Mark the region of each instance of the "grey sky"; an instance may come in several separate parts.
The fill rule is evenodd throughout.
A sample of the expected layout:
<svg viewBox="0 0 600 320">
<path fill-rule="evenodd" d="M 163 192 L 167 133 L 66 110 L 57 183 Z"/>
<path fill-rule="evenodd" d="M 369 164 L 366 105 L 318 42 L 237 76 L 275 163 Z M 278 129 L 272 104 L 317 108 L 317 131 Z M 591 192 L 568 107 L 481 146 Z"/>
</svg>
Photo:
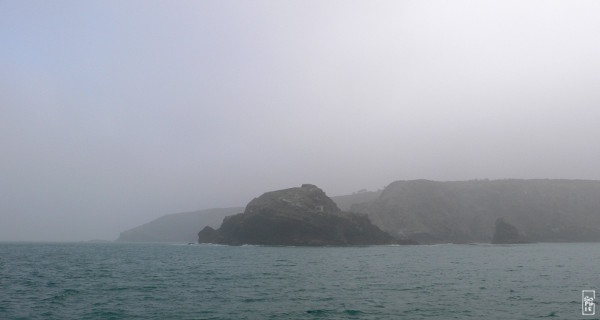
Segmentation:
<svg viewBox="0 0 600 320">
<path fill-rule="evenodd" d="M 600 179 L 600 41 L 600 1 L 259 1 L 0 1 L 0 240 L 62 240 L 115 239 L 119 232 L 167 213 L 245 204 L 263 192 L 313 182 L 331 195 L 346 194 L 364 188 L 374 190 L 400 179 L 464 180 L 482 178 L 557 178 Z"/>
</svg>

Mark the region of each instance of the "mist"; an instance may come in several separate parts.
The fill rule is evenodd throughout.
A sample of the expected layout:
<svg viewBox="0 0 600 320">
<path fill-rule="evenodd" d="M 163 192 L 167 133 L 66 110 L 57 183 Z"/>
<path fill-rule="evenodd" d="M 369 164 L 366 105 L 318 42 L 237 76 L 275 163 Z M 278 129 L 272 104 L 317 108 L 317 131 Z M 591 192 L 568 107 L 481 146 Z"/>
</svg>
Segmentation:
<svg viewBox="0 0 600 320">
<path fill-rule="evenodd" d="M 264 192 L 312 182 L 330 195 L 348 194 L 361 189 L 378 190 L 395 180 L 426 179 L 445 181 L 477 179 L 536 178 L 600 179 L 598 142 L 600 111 L 600 47 L 598 43 L 600 3 L 593 1 L 368 1 L 261 1 L 151 1 L 2 1 L 0 6 L 0 241 L 72 241 L 116 238 L 120 232 L 168 213 L 219 207 L 243 206 Z"/>
</svg>

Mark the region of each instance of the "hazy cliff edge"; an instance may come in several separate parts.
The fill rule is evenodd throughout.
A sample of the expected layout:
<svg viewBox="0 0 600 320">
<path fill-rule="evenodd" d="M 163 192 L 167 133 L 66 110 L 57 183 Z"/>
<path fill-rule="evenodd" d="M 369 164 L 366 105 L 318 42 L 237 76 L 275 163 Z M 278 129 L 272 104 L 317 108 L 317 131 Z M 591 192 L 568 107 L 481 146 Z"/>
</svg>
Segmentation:
<svg viewBox="0 0 600 320">
<path fill-rule="evenodd" d="M 218 228 L 225 216 L 237 213 L 243 210 L 243 207 L 233 207 L 231 208 L 220 208 L 201 210 L 197 211 L 164 215 L 152 221 L 134 228 L 122 232 L 116 241 L 129 242 L 196 242 L 198 229 L 207 226 Z"/>
<path fill-rule="evenodd" d="M 202 243 L 213 243 L 235 245 L 247 244 L 270 245 L 317 246 L 334 245 L 370 245 L 399 243 L 395 239 L 372 224 L 366 215 L 341 211 L 336 204 L 320 189 L 313 185 L 305 184 L 300 187 L 268 192 L 250 202 L 242 213 L 226 217 L 218 231 L 207 226 L 198 233 L 198 241 Z"/>
<path fill-rule="evenodd" d="M 452 242 L 457 243 L 480 242 L 490 242 L 494 234 L 497 218 L 505 217 L 532 242 L 555 242 L 600 241 L 600 181 L 576 180 L 511 180 L 484 180 L 445 182 L 423 180 L 397 181 L 386 187 L 378 198 L 369 202 L 353 205 L 351 211 L 367 213 L 373 223 L 389 233 L 427 243 Z"/>
</svg>

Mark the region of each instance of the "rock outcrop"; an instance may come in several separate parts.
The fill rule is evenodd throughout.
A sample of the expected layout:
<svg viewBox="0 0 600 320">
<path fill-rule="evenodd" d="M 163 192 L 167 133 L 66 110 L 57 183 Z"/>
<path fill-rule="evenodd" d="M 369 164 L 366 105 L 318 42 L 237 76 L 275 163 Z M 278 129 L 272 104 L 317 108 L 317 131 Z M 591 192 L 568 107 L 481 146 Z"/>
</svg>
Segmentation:
<svg viewBox="0 0 600 320">
<path fill-rule="evenodd" d="M 519 231 L 515 226 L 507 222 L 502 218 L 498 218 L 495 223 L 495 232 L 491 243 L 496 244 L 515 244 L 530 243 L 525 238 Z"/>
<path fill-rule="evenodd" d="M 199 243 L 212 243 L 234 245 L 250 244 L 261 245 L 323 246 L 370 245 L 398 243 L 395 239 L 372 224 L 366 215 L 341 211 L 335 203 L 319 188 L 313 185 L 306 184 L 298 188 L 293 188 L 265 193 L 261 196 L 252 200 L 246 207 L 244 213 L 226 217 L 218 230 L 208 227 L 199 232 L 198 237 Z"/>
<path fill-rule="evenodd" d="M 192 212 L 178 213 L 165 215 L 147 223 L 122 232 L 116 241 L 125 242 L 154 242 L 187 243 L 195 241 L 198 235 L 198 230 L 208 226 L 214 229 L 219 227 L 226 216 L 232 215 L 244 211 L 244 207 L 234 207 L 230 208 L 218 208 L 201 210 Z M 348 211 L 351 206 L 355 204 L 373 200 L 377 198 L 381 192 L 379 191 L 363 191 L 349 195 L 335 196 L 330 198 L 344 211 Z"/>
</svg>

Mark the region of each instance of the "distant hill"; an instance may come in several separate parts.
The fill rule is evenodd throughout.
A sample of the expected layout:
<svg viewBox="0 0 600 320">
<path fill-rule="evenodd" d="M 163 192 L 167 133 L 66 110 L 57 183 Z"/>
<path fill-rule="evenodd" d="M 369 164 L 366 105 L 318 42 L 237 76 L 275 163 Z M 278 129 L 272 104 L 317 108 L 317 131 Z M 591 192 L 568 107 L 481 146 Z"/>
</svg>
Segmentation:
<svg viewBox="0 0 600 320">
<path fill-rule="evenodd" d="M 152 221 L 121 233 L 117 241 L 130 242 L 196 242 L 198 232 L 207 225 L 218 229 L 225 216 L 243 212 L 244 207 L 233 207 L 231 208 L 221 208 L 209 209 L 192 212 L 169 214 L 158 218 Z"/>
<path fill-rule="evenodd" d="M 498 218 L 502 218 L 517 228 L 531 241 L 544 242 L 553 242 L 600 241 L 600 181 L 574 180 L 511 180 L 485 180 L 446 182 L 419 180 L 394 182 L 384 189 L 378 198 L 369 202 L 352 205 L 351 211 L 368 214 L 371 221 L 382 229 L 396 236 L 409 238 L 422 242 L 490 242 L 494 233 L 495 223 Z"/>
<path fill-rule="evenodd" d="M 224 218 L 227 216 L 243 212 L 245 207 L 234 207 L 232 208 L 223 208 L 209 209 L 192 212 L 169 214 L 158 218 L 152 221 L 121 233 L 117 241 L 130 242 L 196 242 L 198 238 L 198 232 L 208 225 L 215 229 L 219 228 Z M 369 201 L 377 198 L 381 192 L 373 192 L 365 191 L 350 195 L 331 197 L 341 210 L 347 211 L 354 204 Z"/>
<path fill-rule="evenodd" d="M 364 190 L 348 195 L 336 196 L 330 197 L 337 205 L 341 210 L 345 211 L 349 211 L 351 207 L 355 204 L 367 202 L 372 201 L 376 199 L 380 196 L 382 191 L 368 191 Z"/>
</svg>

